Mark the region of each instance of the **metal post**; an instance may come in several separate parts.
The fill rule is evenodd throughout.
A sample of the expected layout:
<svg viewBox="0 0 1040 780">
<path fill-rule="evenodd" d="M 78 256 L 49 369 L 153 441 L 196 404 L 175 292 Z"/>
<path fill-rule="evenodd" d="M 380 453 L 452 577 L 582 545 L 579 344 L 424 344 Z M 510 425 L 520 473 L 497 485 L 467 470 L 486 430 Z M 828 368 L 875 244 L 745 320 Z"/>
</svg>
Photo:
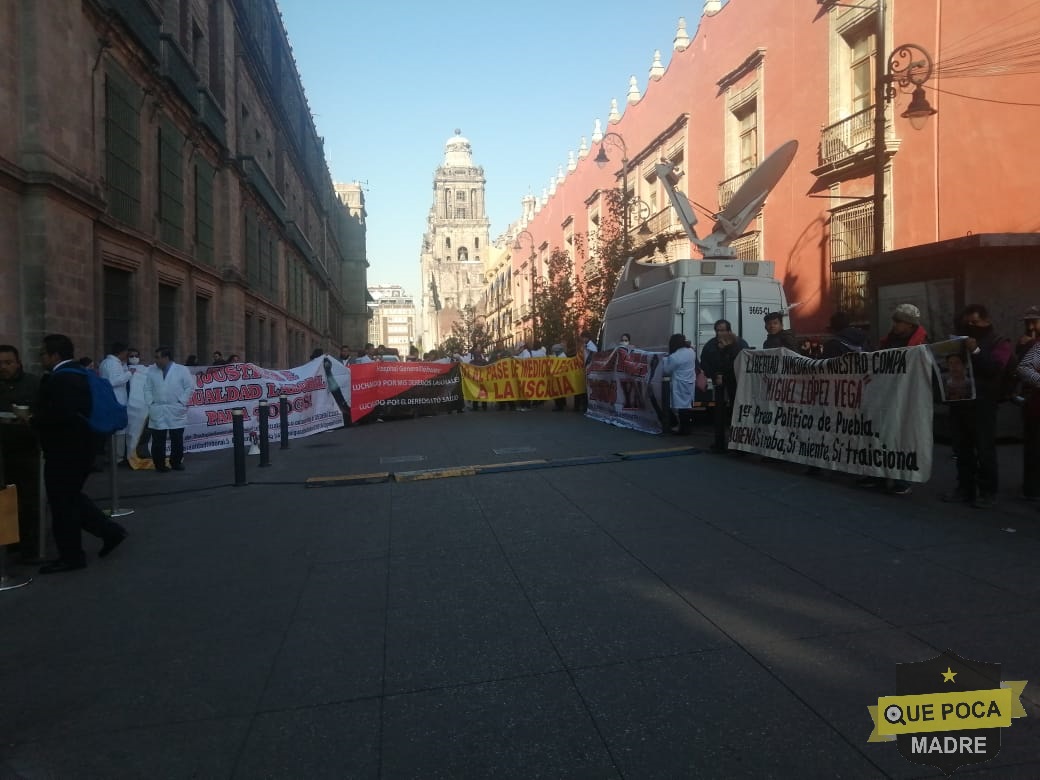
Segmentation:
<svg viewBox="0 0 1040 780">
<path fill-rule="evenodd" d="M 713 388 L 714 409 L 713 423 L 714 421 L 714 448 L 717 450 L 724 450 L 727 448 L 725 438 L 726 416 L 726 394 L 724 385 L 721 383 L 716 383 Z"/>
<path fill-rule="evenodd" d="M 285 395 L 281 395 L 279 399 L 280 427 L 281 442 L 280 443 L 280 450 L 289 450 L 288 410 L 288 399 Z"/>
<path fill-rule="evenodd" d="M 48 504 L 45 480 L 45 458 L 41 448 L 39 455 L 38 482 L 39 510 L 39 519 L 37 554 L 39 562 L 47 560 L 47 522 Z"/>
<path fill-rule="evenodd" d="M 32 578 L 27 576 L 19 575 L 9 575 L 7 571 L 7 550 L 6 546 L 0 546 L 0 591 L 15 589 L 27 585 L 32 582 Z"/>
<path fill-rule="evenodd" d="M 117 465 L 116 460 L 116 435 L 126 435 L 114 433 L 110 436 L 109 445 L 110 491 L 111 493 L 111 508 L 108 513 L 111 518 L 123 517 L 135 513 L 132 508 L 119 508 Z"/>
<path fill-rule="evenodd" d="M 886 0 L 877 0 L 874 89 L 874 142 L 873 237 L 873 254 L 876 259 L 884 252 L 885 218 L 885 184 L 884 180 L 886 156 L 886 124 L 885 115 L 888 83 L 886 45 Z"/>
<path fill-rule="evenodd" d="M 671 426 L 671 376 L 662 376 L 661 391 L 662 396 L 661 403 L 662 424 L 665 433 L 670 432 Z"/>
<path fill-rule="evenodd" d="M 244 409 L 240 407 L 232 410 L 234 462 L 235 479 L 234 486 L 246 486 L 246 457 L 244 439 L 244 422 L 243 417 Z"/>
<path fill-rule="evenodd" d="M 270 467 L 269 438 L 269 404 L 267 400 L 261 400 L 259 403 L 258 413 L 259 417 L 259 444 L 260 454 L 259 467 Z"/>
</svg>

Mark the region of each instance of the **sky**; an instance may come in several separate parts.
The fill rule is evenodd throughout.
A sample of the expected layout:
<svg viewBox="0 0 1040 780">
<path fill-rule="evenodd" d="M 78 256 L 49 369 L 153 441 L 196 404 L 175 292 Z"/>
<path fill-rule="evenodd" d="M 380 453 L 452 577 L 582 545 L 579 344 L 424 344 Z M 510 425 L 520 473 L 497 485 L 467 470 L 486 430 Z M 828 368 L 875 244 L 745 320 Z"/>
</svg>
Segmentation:
<svg viewBox="0 0 1040 780">
<path fill-rule="evenodd" d="M 485 168 L 486 202 L 492 240 L 521 215 L 521 200 L 528 192 L 539 197 L 561 164 L 566 171 L 568 151 L 578 149 L 582 136 L 590 137 L 597 117 L 606 131 L 611 98 L 624 110 L 630 75 L 636 75 L 639 91 L 645 91 L 655 48 L 667 68 L 679 17 L 684 17 L 692 39 L 703 10 L 703 0 L 656 0 L 652 2 L 533 0 L 521 3 L 495 0 L 411 1 L 360 3 L 349 0 L 277 0 L 319 135 L 324 137 L 327 162 L 334 181 L 361 181 L 366 192 L 368 284 L 399 284 L 417 296 L 421 242 L 433 196 L 433 176 L 444 157 L 444 145 L 457 128 L 472 144 L 474 163 Z"/>
</svg>

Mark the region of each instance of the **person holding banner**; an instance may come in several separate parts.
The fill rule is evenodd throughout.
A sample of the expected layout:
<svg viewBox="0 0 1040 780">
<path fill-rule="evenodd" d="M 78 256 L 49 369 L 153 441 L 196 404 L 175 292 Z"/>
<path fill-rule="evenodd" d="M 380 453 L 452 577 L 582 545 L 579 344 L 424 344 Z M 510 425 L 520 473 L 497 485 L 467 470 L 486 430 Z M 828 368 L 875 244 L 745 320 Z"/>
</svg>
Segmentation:
<svg viewBox="0 0 1040 780">
<path fill-rule="evenodd" d="M 670 336 L 668 345 L 669 353 L 662 365 L 662 375 L 671 377 L 671 407 L 679 425 L 671 431 L 680 435 L 688 435 L 692 427 L 693 403 L 696 378 L 696 355 L 693 349 L 686 346 L 687 340 L 683 334 L 677 333 Z"/>
<path fill-rule="evenodd" d="M 1031 347 L 1020 360 L 1016 372 L 1020 380 L 1020 394 L 1022 398 L 1023 434 L 1023 475 L 1022 498 L 1031 501 L 1040 501 L 1040 341 L 1034 340 Z"/>
</svg>

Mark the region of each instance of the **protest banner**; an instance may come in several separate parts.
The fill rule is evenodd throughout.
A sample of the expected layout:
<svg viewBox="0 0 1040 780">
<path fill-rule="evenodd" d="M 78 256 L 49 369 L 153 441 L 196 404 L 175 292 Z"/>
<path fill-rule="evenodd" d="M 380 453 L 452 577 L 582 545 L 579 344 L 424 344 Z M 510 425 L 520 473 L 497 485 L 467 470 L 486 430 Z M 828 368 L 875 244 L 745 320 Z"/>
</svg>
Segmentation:
<svg viewBox="0 0 1040 780">
<path fill-rule="evenodd" d="M 810 359 L 784 349 L 744 350 L 736 361 L 737 389 L 729 437 L 730 448 L 832 470 L 921 483 L 930 479 L 933 452 L 932 359 L 927 345 L 865 353 L 849 353 L 827 360 Z"/>
<path fill-rule="evenodd" d="M 577 395 L 585 392 L 585 374 L 582 359 L 578 357 L 539 357 L 525 359 L 505 358 L 485 366 L 460 364 L 463 395 L 466 400 L 500 402 L 524 400 L 546 400 Z"/>
<path fill-rule="evenodd" d="M 596 420 L 627 428 L 650 433 L 663 433 L 661 405 L 662 382 L 661 370 L 664 354 L 624 347 L 618 347 L 611 350 L 600 351 L 593 355 L 587 371 L 588 401 L 587 416 Z"/>
<path fill-rule="evenodd" d="M 269 439 L 276 442 L 280 436 L 278 400 L 282 394 L 289 399 L 289 438 L 298 438 L 341 427 L 344 423 L 340 400 L 330 391 L 329 376 L 340 386 L 350 387 L 350 373 L 339 361 L 329 358 L 316 358 L 302 367 L 286 370 L 265 369 L 248 362 L 216 366 L 190 367 L 196 387 L 188 404 L 188 415 L 184 435 L 184 448 L 186 453 L 232 447 L 232 409 L 242 408 L 247 441 L 259 431 L 258 412 L 260 399 L 269 401 L 268 414 L 273 424 L 269 425 Z M 129 461 L 134 468 L 152 468 L 147 448 L 147 408 L 143 397 L 146 369 L 136 369 L 132 376 L 128 404 Z"/>
<path fill-rule="evenodd" d="M 350 365 L 351 419 L 355 422 L 369 414 L 386 415 L 455 411 L 463 408 L 463 403 L 458 366 L 452 363 L 375 361 L 370 363 Z"/>
</svg>

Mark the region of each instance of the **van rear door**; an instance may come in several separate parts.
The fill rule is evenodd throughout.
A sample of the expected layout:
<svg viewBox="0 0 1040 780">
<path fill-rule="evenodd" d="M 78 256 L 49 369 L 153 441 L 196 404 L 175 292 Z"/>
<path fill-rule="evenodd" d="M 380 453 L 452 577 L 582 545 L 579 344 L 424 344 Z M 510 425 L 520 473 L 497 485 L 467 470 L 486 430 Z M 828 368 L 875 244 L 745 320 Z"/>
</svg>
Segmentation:
<svg viewBox="0 0 1040 780">
<path fill-rule="evenodd" d="M 741 280 L 704 277 L 700 279 L 688 280 L 685 290 L 683 332 L 691 342 L 699 357 L 706 342 L 715 336 L 714 323 L 722 318 L 731 322 L 734 330 L 738 329 L 738 323 L 741 313 Z"/>
</svg>

